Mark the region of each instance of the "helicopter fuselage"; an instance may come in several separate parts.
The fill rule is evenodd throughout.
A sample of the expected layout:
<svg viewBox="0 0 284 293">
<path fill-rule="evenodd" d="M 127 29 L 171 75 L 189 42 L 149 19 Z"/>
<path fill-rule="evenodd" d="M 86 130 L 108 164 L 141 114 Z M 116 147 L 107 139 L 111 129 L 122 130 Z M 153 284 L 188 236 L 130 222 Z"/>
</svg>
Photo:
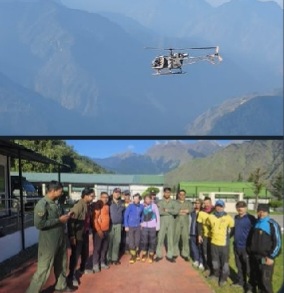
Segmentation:
<svg viewBox="0 0 284 293">
<path fill-rule="evenodd" d="M 166 69 L 170 71 L 174 69 L 178 69 L 181 73 L 182 72 L 181 67 L 182 69 L 183 61 L 184 59 L 188 57 L 188 54 L 180 53 L 175 53 L 175 54 L 168 56 L 163 55 L 161 56 L 156 57 L 152 62 L 152 68 L 158 71 L 159 73 L 162 69 Z"/>
</svg>

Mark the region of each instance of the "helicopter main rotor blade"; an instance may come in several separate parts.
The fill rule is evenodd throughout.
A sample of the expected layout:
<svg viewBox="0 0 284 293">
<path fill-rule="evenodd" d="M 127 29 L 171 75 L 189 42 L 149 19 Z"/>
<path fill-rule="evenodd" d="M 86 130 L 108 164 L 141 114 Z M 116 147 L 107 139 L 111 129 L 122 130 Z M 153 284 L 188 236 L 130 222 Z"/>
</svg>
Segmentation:
<svg viewBox="0 0 284 293">
<path fill-rule="evenodd" d="M 158 50 L 163 50 L 163 48 L 151 47 L 144 47 L 144 49 Z"/>
<path fill-rule="evenodd" d="M 194 47 L 179 49 L 182 50 L 187 49 L 190 50 L 188 49 L 192 50 L 196 50 L 211 49 L 215 49 L 218 47 L 216 46 L 212 47 Z"/>
<path fill-rule="evenodd" d="M 166 48 L 150 47 L 144 47 L 144 49 L 161 50 L 167 50 L 171 51 L 182 50 L 201 50 L 212 49 L 216 49 L 219 47 L 217 46 L 213 46 L 209 47 L 196 47 L 180 48 Z"/>
</svg>

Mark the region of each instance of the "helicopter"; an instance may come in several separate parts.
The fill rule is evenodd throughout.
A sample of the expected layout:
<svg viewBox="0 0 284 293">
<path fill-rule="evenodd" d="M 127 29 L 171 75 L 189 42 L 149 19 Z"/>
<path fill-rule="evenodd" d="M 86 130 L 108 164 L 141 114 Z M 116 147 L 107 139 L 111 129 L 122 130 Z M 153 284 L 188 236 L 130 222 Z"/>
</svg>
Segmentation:
<svg viewBox="0 0 284 293">
<path fill-rule="evenodd" d="M 151 64 L 154 71 L 154 75 L 178 74 L 182 74 L 187 73 L 182 70 L 183 65 L 192 64 L 201 61 L 207 61 L 213 64 L 218 64 L 223 60 L 219 53 L 219 46 L 212 47 L 203 47 L 181 48 L 165 48 L 145 47 L 145 49 L 160 50 L 168 50 L 170 55 L 162 55 L 155 57 Z M 195 56 L 190 56 L 189 53 L 179 52 L 186 50 L 214 50 L 210 54 Z"/>
</svg>

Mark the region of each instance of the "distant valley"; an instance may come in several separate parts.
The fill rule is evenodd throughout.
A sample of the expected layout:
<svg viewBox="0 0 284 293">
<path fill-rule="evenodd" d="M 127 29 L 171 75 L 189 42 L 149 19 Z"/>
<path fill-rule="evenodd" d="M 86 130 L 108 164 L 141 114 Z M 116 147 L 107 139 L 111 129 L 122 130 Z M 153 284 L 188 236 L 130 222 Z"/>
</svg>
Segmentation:
<svg viewBox="0 0 284 293">
<path fill-rule="evenodd" d="M 132 152 L 128 152 L 111 156 L 112 157 L 101 159 L 94 159 L 95 162 L 105 168 L 116 173 L 123 174 L 163 174 L 197 158 L 202 158 L 212 154 L 223 148 L 222 146 L 213 141 L 202 141 L 194 143 L 189 143 L 177 141 L 170 141 L 165 143 L 157 144 L 148 149 L 144 154 L 137 154 Z"/>
</svg>

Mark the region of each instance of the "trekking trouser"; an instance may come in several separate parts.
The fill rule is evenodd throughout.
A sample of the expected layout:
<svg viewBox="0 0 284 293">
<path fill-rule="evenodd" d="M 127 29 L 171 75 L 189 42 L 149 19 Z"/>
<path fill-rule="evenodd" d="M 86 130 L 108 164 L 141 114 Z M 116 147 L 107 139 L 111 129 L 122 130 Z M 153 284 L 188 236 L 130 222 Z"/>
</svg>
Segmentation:
<svg viewBox="0 0 284 293">
<path fill-rule="evenodd" d="M 137 227 L 129 227 L 129 232 L 128 230 L 129 236 L 129 249 L 131 250 L 135 250 L 139 249 L 140 245 L 140 241 L 141 227 L 139 226 Z"/>
<path fill-rule="evenodd" d="M 122 224 L 113 224 L 112 226 L 111 224 L 109 235 L 109 245 L 108 249 L 107 256 L 108 261 L 118 261 L 119 257 L 119 251 L 121 239 L 121 234 Z"/>
<path fill-rule="evenodd" d="M 213 268 L 213 272 L 214 276 L 218 278 L 220 282 L 226 282 L 229 275 L 229 266 L 228 262 L 229 258 L 229 246 L 218 246 L 211 243 L 212 264 Z"/>
<path fill-rule="evenodd" d="M 190 241 L 189 239 L 190 245 L 190 254 L 193 260 L 193 261 L 197 261 L 199 263 L 204 264 L 203 257 L 202 249 L 202 245 L 197 242 L 197 235 L 190 235 Z"/>
<path fill-rule="evenodd" d="M 103 232 L 103 237 L 101 238 L 98 234 L 97 232 L 93 232 L 93 241 L 94 245 L 93 256 L 93 266 L 97 265 L 100 263 L 106 264 L 106 254 L 108 249 L 109 241 L 109 233 L 107 232 Z"/>
<path fill-rule="evenodd" d="M 120 249 L 121 252 L 124 253 L 129 250 L 129 236 L 127 235 L 130 235 L 126 232 L 124 226 L 122 229 L 122 235 Z"/>
<path fill-rule="evenodd" d="M 80 270 L 83 271 L 85 270 L 85 266 L 88 258 L 89 252 L 89 232 L 87 232 L 83 234 L 82 240 L 76 240 L 76 245 L 70 245 L 71 247 L 71 252 L 69 264 L 69 269 L 68 280 L 72 280 L 73 277 L 78 263 L 79 257 L 81 256 Z"/>
<path fill-rule="evenodd" d="M 243 248 L 238 248 L 234 247 L 234 251 L 235 261 L 237 268 L 238 272 L 238 283 L 243 286 L 247 284 L 247 277 L 251 276 L 250 275 L 250 270 L 249 257 L 248 255 L 245 247 Z"/>
<path fill-rule="evenodd" d="M 211 274 L 213 270 L 212 264 L 212 260 L 211 245 L 211 238 L 203 236 L 202 249 L 204 261 L 204 264 L 205 270 L 209 270 Z"/>
<path fill-rule="evenodd" d="M 140 246 L 141 250 L 146 252 L 149 251 L 149 253 L 153 253 L 155 252 L 156 244 L 156 228 L 154 228 L 142 227 L 141 234 L 141 244 Z"/>
<path fill-rule="evenodd" d="M 257 256 L 254 255 L 250 256 L 250 260 L 251 270 L 250 269 L 251 275 L 251 279 L 253 288 L 258 287 L 258 292 L 261 293 L 273 293 L 272 279 L 274 268 L 274 263 L 271 265 L 262 264 L 261 261 L 261 256 Z"/>
</svg>

